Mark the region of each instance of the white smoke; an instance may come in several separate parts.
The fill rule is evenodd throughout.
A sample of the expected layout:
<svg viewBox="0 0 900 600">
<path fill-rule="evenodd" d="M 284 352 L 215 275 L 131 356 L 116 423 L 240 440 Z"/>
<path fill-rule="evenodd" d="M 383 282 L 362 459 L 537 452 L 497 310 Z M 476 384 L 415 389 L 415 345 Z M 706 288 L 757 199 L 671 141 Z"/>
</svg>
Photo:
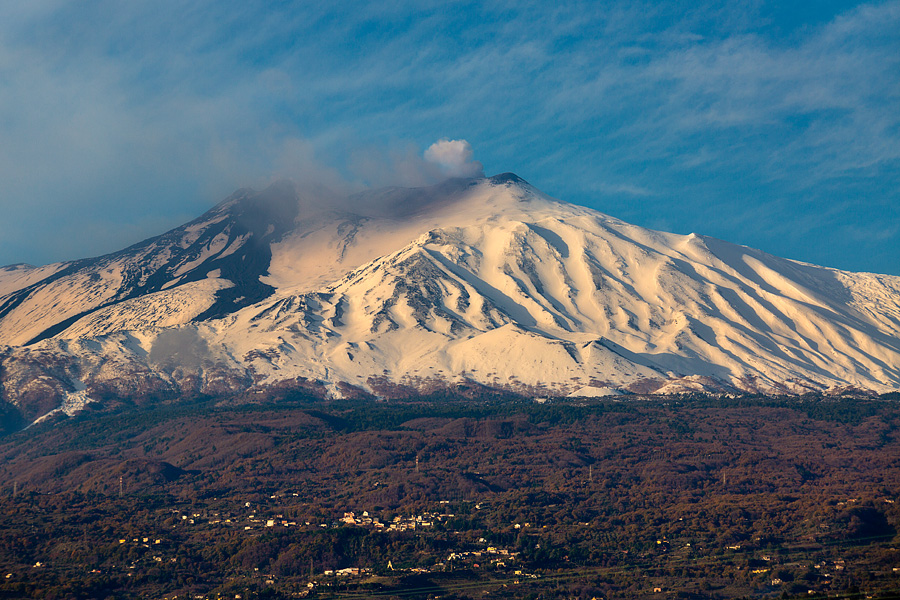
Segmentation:
<svg viewBox="0 0 900 600">
<path fill-rule="evenodd" d="M 438 166 L 446 176 L 467 178 L 483 176 L 483 164 L 473 160 L 473 151 L 470 144 L 465 140 L 451 140 L 443 138 L 430 146 L 424 153 L 425 160 Z"/>
</svg>

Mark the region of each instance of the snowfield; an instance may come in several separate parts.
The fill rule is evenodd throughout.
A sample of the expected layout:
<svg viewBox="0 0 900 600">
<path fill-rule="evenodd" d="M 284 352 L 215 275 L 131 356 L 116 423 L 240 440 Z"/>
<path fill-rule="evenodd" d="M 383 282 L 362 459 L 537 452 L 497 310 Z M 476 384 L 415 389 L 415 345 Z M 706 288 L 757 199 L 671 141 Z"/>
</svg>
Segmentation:
<svg viewBox="0 0 900 600">
<path fill-rule="evenodd" d="M 466 382 L 541 394 L 609 395 L 620 392 L 751 391 L 793 393 L 854 389 L 882 392 L 900 389 L 900 277 L 846 272 L 784 259 L 698 234 L 676 235 L 637 227 L 598 212 L 550 198 L 511 174 L 486 179 L 452 180 L 432 188 L 379 190 L 350 200 L 339 210 L 297 208 L 285 227 L 282 214 L 272 218 L 262 197 L 295 194 L 279 205 L 303 204 L 294 189 L 283 183 L 256 196 L 245 190 L 190 224 L 113 256 L 83 263 L 0 269 L 0 342 L 18 348 L 4 359 L 60 349 L 53 340 L 106 340 L 94 346 L 115 346 L 117 359 L 159 372 L 147 358 L 160 331 L 188 326 L 202 339 L 219 368 L 242 372 L 258 387 L 298 378 L 319 382 L 338 395 L 344 383 L 372 392 L 374 379 L 413 387 Z M 83 345 L 60 360 L 80 364 L 89 390 L 92 364 L 102 364 L 102 351 Z"/>
</svg>

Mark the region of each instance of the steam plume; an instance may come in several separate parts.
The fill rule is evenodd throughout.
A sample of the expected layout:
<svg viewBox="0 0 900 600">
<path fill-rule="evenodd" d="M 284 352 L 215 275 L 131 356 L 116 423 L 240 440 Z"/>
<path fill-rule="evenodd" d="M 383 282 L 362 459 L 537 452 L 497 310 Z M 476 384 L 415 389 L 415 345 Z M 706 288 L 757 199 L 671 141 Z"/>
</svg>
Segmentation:
<svg viewBox="0 0 900 600">
<path fill-rule="evenodd" d="M 208 344 L 194 329 L 183 328 L 162 330 L 152 345 L 149 354 L 149 361 L 154 364 L 169 369 L 180 367 L 188 369 L 198 369 L 210 355 Z"/>
<path fill-rule="evenodd" d="M 430 146 L 424 153 L 424 158 L 429 162 L 437 165 L 446 176 L 467 178 L 483 176 L 483 164 L 473 160 L 473 152 L 470 144 L 465 140 L 451 140 L 443 138 Z"/>
</svg>

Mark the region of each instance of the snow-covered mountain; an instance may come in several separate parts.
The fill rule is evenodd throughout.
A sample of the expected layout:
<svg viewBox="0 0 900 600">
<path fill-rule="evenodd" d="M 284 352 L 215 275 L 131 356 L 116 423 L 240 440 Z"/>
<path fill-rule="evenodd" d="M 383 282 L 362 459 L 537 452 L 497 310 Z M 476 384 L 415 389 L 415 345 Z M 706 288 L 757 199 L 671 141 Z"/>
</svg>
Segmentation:
<svg viewBox="0 0 900 600">
<path fill-rule="evenodd" d="M 92 337 L 119 330 L 178 325 L 193 320 L 221 316 L 265 298 L 275 290 L 259 280 L 266 273 L 271 254 L 270 245 L 286 233 L 300 210 L 301 202 L 292 185 L 282 182 L 259 194 L 246 190 L 240 190 L 199 218 L 167 233 L 106 256 L 39 267 L 20 265 L 0 268 L 0 342 L 14 346 L 31 344 L 64 333 L 67 338 Z"/>
<path fill-rule="evenodd" d="M 229 394 L 300 384 L 330 394 L 367 393 L 391 395 L 462 383 L 537 393 L 571 394 L 740 390 L 796 393 L 848 389 L 882 392 L 900 389 L 900 277 L 845 272 L 784 259 L 701 235 L 677 235 L 640 228 L 592 210 L 549 198 L 512 173 L 484 179 L 452 180 L 429 188 L 377 190 L 343 200 L 299 193 L 292 184 L 281 182 L 260 193 L 241 190 L 197 220 L 109 256 L 42 267 L 14 266 L 0 269 L 0 379 L 3 397 L 30 421 L 54 410 L 112 398 L 151 399 L 187 393 Z"/>
</svg>

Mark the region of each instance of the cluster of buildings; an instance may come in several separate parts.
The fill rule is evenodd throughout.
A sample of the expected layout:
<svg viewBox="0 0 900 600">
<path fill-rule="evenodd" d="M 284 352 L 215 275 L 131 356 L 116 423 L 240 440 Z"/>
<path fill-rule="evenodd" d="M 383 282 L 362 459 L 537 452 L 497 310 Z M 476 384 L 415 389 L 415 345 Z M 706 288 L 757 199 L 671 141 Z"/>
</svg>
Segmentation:
<svg viewBox="0 0 900 600">
<path fill-rule="evenodd" d="M 323 575 L 327 576 L 346 577 L 366 575 L 372 573 L 372 570 L 367 568 L 353 567 L 349 567 L 347 568 L 332 570 L 324 570 Z"/>
<path fill-rule="evenodd" d="M 419 515 L 405 517 L 401 516 L 394 517 L 390 523 L 383 523 L 376 517 L 370 516 L 367 510 L 358 515 L 354 512 L 345 512 L 343 516 L 339 521 L 347 525 L 390 531 L 400 531 L 415 530 L 419 528 L 432 527 L 434 523 L 456 516 L 453 514 L 427 512 Z"/>
<path fill-rule="evenodd" d="M 482 550 L 459 552 L 453 552 L 448 557 L 448 562 L 458 561 L 469 562 L 473 562 L 473 567 L 480 567 L 482 563 L 487 563 L 497 567 L 506 567 L 508 563 L 515 562 L 519 553 L 492 546 L 487 546 L 486 550 Z M 516 571 L 517 576 L 522 572 Z"/>
</svg>

